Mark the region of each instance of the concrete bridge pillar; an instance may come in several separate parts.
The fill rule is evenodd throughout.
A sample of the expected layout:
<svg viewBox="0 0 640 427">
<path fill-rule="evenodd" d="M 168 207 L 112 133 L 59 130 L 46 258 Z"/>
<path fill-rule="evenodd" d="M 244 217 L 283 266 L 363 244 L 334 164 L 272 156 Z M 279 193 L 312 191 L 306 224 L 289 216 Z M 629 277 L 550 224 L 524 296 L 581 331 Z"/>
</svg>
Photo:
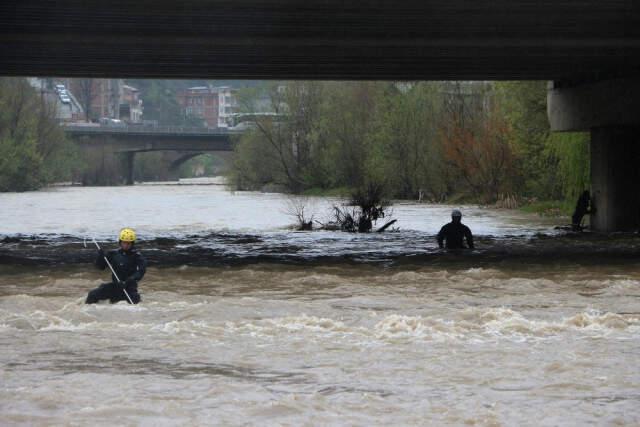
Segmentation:
<svg viewBox="0 0 640 427">
<path fill-rule="evenodd" d="M 640 126 L 614 126 L 612 127 L 596 127 L 591 129 L 591 174 L 593 203 L 596 208 L 596 212 L 591 218 L 591 224 L 594 229 L 601 231 L 634 231 L 640 229 L 640 163 Z"/>
<path fill-rule="evenodd" d="M 640 79 L 615 79 L 611 80 L 575 84 L 564 82 L 550 84 L 548 95 L 548 113 L 552 131 L 591 131 L 591 191 L 596 212 L 591 217 L 592 229 L 605 232 L 620 231 L 632 231 L 640 229 L 640 141 Z"/>
<path fill-rule="evenodd" d="M 126 185 L 133 185 L 134 183 L 134 168 L 135 152 L 127 152 L 123 155 L 125 155 L 126 165 L 125 163 L 126 171 Z"/>
</svg>

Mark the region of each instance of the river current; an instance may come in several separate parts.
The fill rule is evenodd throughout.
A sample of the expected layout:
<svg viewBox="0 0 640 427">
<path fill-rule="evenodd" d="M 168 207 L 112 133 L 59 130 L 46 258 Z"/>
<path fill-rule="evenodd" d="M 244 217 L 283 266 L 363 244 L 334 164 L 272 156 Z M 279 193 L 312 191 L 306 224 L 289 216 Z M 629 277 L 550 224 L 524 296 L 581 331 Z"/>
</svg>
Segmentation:
<svg viewBox="0 0 640 427">
<path fill-rule="evenodd" d="M 0 316 L 0 425 L 430 425 L 531 426 L 640 425 L 640 262 L 637 236 L 624 236 L 624 258 L 606 256 L 617 249 L 601 237 L 564 238 L 553 229 L 554 221 L 520 213 L 463 206 L 463 220 L 477 236 L 479 250 L 472 256 L 439 252 L 433 236 L 447 220 L 452 206 L 397 202 L 392 210 L 399 231 L 362 236 L 330 231 L 292 232 L 286 195 L 227 191 L 224 187 L 196 182 L 111 188 L 54 188 L 32 193 L 0 194 L 0 256 Z M 148 273 L 140 284 L 143 302 L 136 307 L 124 303 L 83 305 L 87 291 L 106 280 L 109 275 L 91 268 L 92 248 L 84 249 L 83 240 L 94 236 L 108 247 L 113 247 L 113 237 L 123 225 L 137 229 L 141 251 L 151 259 Z M 306 203 L 320 221 L 336 199 L 312 198 Z M 521 248 L 518 257 L 506 256 L 510 247 Z"/>
</svg>

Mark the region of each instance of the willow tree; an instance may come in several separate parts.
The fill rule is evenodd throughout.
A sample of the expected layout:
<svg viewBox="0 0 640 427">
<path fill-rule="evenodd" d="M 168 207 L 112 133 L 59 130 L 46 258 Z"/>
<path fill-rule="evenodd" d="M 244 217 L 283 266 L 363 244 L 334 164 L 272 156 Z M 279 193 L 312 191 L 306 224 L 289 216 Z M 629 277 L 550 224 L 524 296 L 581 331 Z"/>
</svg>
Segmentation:
<svg viewBox="0 0 640 427">
<path fill-rule="evenodd" d="M 513 131 L 512 136 L 517 158 L 517 164 L 521 177 L 519 189 L 521 194 L 544 199 L 560 199 L 573 198 L 589 187 L 589 136 L 585 133 L 555 133 L 551 131 L 547 115 L 547 100 L 546 81 L 519 81 L 517 82 L 500 82 L 495 84 L 496 95 L 503 107 L 503 112 Z"/>
</svg>

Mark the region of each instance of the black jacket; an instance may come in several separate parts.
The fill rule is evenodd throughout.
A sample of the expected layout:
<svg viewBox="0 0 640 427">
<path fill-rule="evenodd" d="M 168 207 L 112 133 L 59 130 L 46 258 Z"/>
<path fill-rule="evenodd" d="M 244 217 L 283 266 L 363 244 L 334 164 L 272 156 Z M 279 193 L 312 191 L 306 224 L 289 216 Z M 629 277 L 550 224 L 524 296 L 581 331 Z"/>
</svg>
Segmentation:
<svg viewBox="0 0 640 427">
<path fill-rule="evenodd" d="M 588 192 L 584 192 L 579 198 L 577 202 L 576 207 L 572 216 L 572 225 L 576 226 L 580 226 L 584 215 L 593 213 L 589 208 L 590 202 L 590 196 Z"/>
<path fill-rule="evenodd" d="M 443 247 L 443 241 L 446 241 L 446 249 L 457 249 L 464 248 L 463 243 L 463 238 L 466 238 L 467 244 L 469 248 L 474 248 L 473 237 L 469 228 L 461 223 L 450 222 L 450 223 L 444 225 L 441 229 L 437 236 L 438 243 L 441 248 Z"/>
<path fill-rule="evenodd" d="M 127 252 L 125 252 L 121 249 L 117 249 L 106 252 L 106 257 L 121 281 L 126 281 L 130 279 L 137 281 L 141 280 L 146 271 L 146 261 L 142 255 L 134 249 Z M 101 254 L 98 254 L 95 264 L 98 269 L 103 270 L 107 268 L 107 264 Z M 112 273 L 112 279 L 114 283 L 118 281 Z"/>
</svg>

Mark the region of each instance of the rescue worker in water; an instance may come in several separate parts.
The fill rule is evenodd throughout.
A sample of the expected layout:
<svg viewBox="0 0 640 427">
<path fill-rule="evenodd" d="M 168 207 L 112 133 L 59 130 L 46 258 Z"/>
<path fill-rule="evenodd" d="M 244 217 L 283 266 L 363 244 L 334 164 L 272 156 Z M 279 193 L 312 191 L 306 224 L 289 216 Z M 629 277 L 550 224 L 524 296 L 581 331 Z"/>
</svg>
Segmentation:
<svg viewBox="0 0 640 427">
<path fill-rule="evenodd" d="M 123 290 L 124 288 L 134 304 L 138 304 L 142 300 L 138 290 L 138 283 L 143 277 L 146 271 L 146 262 L 143 256 L 138 252 L 134 248 L 136 237 L 135 231 L 129 228 L 125 228 L 120 231 L 119 238 L 119 249 L 109 251 L 106 256 L 121 282 L 112 273 L 112 281 L 101 285 L 97 288 L 90 291 L 84 303 L 89 304 L 96 303 L 101 300 L 109 299 L 112 304 L 123 300 L 128 300 Z M 96 267 L 101 270 L 107 269 L 107 264 L 104 251 L 101 248 L 98 252 L 95 262 Z"/>
<path fill-rule="evenodd" d="M 573 231 L 583 231 L 582 221 L 584 216 L 588 214 L 595 214 L 595 209 L 593 205 L 592 201 L 590 197 L 590 192 L 587 190 L 582 193 L 577 202 L 576 207 L 572 216 L 572 227 Z"/>
<path fill-rule="evenodd" d="M 463 242 L 463 238 L 465 238 L 469 249 L 474 249 L 473 237 L 469 228 L 465 225 L 461 223 L 461 219 L 462 215 L 460 210 L 454 209 L 451 214 L 452 218 L 451 222 L 443 226 L 437 236 L 438 245 L 441 248 L 445 247 L 444 243 L 446 240 L 446 249 L 459 249 L 464 248 Z"/>
</svg>

